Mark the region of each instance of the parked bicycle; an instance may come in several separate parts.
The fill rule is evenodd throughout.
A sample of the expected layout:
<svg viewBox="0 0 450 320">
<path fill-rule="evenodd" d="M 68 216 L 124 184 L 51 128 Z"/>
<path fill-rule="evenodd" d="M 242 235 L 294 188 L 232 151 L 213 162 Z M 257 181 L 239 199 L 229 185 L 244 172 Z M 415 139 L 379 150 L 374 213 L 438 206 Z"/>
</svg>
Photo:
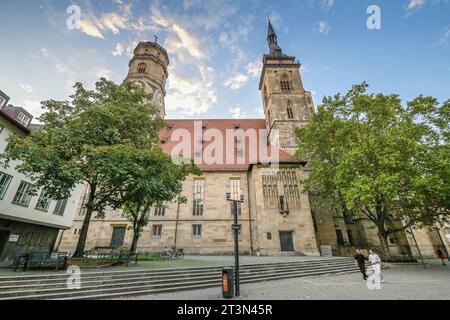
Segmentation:
<svg viewBox="0 0 450 320">
<path fill-rule="evenodd" d="M 171 259 L 175 258 L 178 259 L 183 259 L 184 257 L 184 249 L 180 249 L 170 248 L 172 249 L 166 249 L 164 250 L 160 253 L 160 257 Z"/>
</svg>

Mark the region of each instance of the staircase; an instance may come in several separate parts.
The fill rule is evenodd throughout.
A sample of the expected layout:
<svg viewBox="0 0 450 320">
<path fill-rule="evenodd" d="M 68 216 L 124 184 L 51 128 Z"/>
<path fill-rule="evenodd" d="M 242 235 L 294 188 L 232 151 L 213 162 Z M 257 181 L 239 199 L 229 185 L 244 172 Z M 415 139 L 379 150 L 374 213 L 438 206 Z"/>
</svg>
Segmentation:
<svg viewBox="0 0 450 320">
<path fill-rule="evenodd" d="M 66 283 L 69 276 L 65 274 L 0 277 L 0 300 L 33 299 L 48 299 L 67 300 L 90 299 L 110 299 L 125 296 L 135 296 L 214 287 L 221 287 L 221 273 L 222 267 L 194 267 L 178 269 L 138 270 L 111 271 L 99 272 L 81 272 L 81 290 L 68 290 Z M 305 261 L 295 261 L 272 263 L 242 265 L 240 269 L 242 286 L 248 283 L 291 278 L 341 273 L 357 272 L 359 270 L 355 267 L 353 258 L 331 258 Z"/>
</svg>

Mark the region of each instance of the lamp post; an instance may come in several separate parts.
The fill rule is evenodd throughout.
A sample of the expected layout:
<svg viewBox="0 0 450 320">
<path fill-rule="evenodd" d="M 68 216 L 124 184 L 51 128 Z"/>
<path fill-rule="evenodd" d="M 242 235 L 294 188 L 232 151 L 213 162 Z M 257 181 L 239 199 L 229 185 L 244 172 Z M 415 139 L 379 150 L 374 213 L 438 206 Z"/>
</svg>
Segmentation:
<svg viewBox="0 0 450 320">
<path fill-rule="evenodd" d="M 239 232 L 241 227 L 238 223 L 238 203 L 244 203 L 244 195 L 242 189 L 240 191 L 239 199 L 233 199 L 231 190 L 229 186 L 227 186 L 227 190 L 226 195 L 227 201 L 230 201 L 232 205 L 232 209 L 234 221 L 232 227 L 234 234 L 234 244 L 235 266 L 235 296 L 238 297 L 240 296 L 240 287 L 239 266 Z"/>
</svg>

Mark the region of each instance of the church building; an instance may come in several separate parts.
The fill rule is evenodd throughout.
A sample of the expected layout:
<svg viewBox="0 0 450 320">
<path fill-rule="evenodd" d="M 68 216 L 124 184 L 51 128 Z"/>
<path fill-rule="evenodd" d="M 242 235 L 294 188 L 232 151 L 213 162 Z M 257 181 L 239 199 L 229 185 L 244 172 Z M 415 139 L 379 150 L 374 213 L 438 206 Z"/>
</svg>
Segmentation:
<svg viewBox="0 0 450 320">
<path fill-rule="evenodd" d="M 309 195 L 303 191 L 303 185 L 308 173 L 306 162 L 295 158 L 298 142 L 295 135 L 295 128 L 306 125 L 314 111 L 312 94 L 304 88 L 299 61 L 283 52 L 273 27 L 269 20 L 267 37 L 268 53 L 263 55 L 263 65 L 259 86 L 265 119 L 177 120 L 165 119 L 169 126 L 159 132 L 162 149 L 168 154 L 188 153 L 204 174 L 200 176 L 189 176 L 184 184 L 182 195 L 188 199 L 187 203 L 171 202 L 160 208 L 153 209 L 149 225 L 145 228 L 138 245 L 139 252 L 156 252 L 174 246 L 184 249 L 187 254 L 233 254 L 233 217 L 231 201 L 227 201 L 226 195 L 229 191 L 234 199 L 244 195 L 244 202 L 238 205 L 240 232 L 240 251 L 245 254 L 278 255 L 321 255 L 331 251 L 335 255 L 351 255 L 355 246 L 366 246 L 377 242 L 376 233 L 367 220 L 354 221 L 347 217 L 340 216 L 323 209 L 312 210 Z M 169 55 L 165 49 L 156 42 L 141 42 L 136 46 L 125 81 L 133 81 L 142 85 L 145 90 L 153 95 L 153 105 L 159 109 L 161 117 L 165 118 L 166 82 L 168 78 Z M 130 247 L 133 234 L 128 222 L 118 210 L 107 210 L 105 219 L 93 219 L 90 224 L 85 250 L 101 247 Z M 61 234 L 58 250 L 74 252 L 85 215 L 84 201 L 81 200 L 72 228 Z M 401 249 L 410 250 L 411 240 L 403 234 L 390 240 Z M 432 255 L 436 241 L 425 235 L 422 239 Z M 85 199 L 88 190 L 83 190 Z"/>
</svg>

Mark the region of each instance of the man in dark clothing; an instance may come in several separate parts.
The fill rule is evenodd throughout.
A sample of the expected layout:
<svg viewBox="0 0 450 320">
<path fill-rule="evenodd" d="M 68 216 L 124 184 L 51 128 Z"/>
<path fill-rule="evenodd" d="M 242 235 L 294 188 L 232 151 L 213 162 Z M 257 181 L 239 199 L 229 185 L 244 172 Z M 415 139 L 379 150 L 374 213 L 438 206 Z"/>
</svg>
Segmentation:
<svg viewBox="0 0 450 320">
<path fill-rule="evenodd" d="M 359 249 L 356 249 L 356 253 L 354 257 L 355 262 L 355 266 L 358 266 L 363 276 L 364 281 L 366 281 L 368 277 L 366 273 L 365 261 L 366 259 Z"/>
</svg>

